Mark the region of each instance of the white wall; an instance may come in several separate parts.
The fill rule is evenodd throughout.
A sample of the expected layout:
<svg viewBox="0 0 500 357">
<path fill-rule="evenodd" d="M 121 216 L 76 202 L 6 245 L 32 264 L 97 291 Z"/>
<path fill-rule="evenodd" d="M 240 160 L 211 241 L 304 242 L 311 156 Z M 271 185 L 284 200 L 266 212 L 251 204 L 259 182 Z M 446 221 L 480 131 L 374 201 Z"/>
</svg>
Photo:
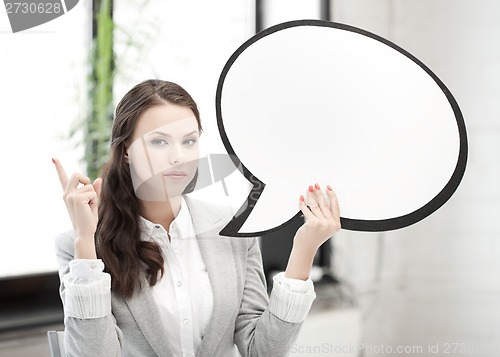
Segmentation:
<svg viewBox="0 0 500 357">
<path fill-rule="evenodd" d="M 0 117 L 2 125 L 2 136 L 0 140 L 0 150 L 2 157 L 0 181 L 2 204 L 0 243 L 0 277 L 56 271 L 57 265 L 54 249 L 54 238 L 57 234 L 70 228 L 71 224 L 62 197 L 62 191 L 51 158 L 56 157 L 62 161 L 68 171 L 84 171 L 84 166 L 79 159 L 84 155 L 79 134 L 70 141 L 69 132 L 85 117 L 86 69 L 86 51 L 88 44 L 88 26 L 89 0 L 83 0 L 68 13 L 49 22 L 28 30 L 13 34 L 4 7 L 0 5 L 0 73 Z"/>
<path fill-rule="evenodd" d="M 497 222 L 500 217 L 500 72 L 500 47 L 497 42 L 500 31 L 500 2 L 493 0 L 333 0 L 332 15 L 334 21 L 356 26 L 387 38 L 416 56 L 434 72 L 452 92 L 462 111 L 467 126 L 469 142 L 469 161 L 463 181 L 455 194 L 443 207 L 426 219 L 408 228 L 382 234 L 342 232 L 335 238 L 335 261 L 338 274 L 354 283 L 358 291 L 364 314 L 364 343 L 379 349 L 378 353 L 366 351 L 365 356 L 383 356 L 388 347 L 422 346 L 423 355 L 499 356 L 500 351 L 500 227 Z M 454 348 L 470 348 L 463 353 L 458 349 L 452 354 Z"/>
</svg>

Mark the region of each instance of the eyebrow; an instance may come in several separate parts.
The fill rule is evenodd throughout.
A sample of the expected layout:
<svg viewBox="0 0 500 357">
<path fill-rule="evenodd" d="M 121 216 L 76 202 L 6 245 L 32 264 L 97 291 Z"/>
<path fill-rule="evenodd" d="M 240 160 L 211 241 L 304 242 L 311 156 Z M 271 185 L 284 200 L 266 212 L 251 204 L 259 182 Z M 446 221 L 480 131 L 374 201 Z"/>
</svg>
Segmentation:
<svg viewBox="0 0 500 357">
<path fill-rule="evenodd" d="M 171 137 L 171 135 L 167 133 L 160 131 L 156 131 L 146 134 L 148 136 L 155 135 L 153 134 L 158 134 L 162 135 L 166 137 Z M 185 137 L 189 136 L 193 134 L 198 134 L 199 136 L 199 132 L 196 130 L 193 131 L 182 136 Z"/>
</svg>

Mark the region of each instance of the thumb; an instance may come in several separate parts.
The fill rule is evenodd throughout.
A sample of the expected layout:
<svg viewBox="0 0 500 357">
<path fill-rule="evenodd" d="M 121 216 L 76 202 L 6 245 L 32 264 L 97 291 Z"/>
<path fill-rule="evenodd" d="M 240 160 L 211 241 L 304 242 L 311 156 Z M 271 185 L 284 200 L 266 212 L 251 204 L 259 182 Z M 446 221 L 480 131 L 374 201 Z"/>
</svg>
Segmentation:
<svg viewBox="0 0 500 357">
<path fill-rule="evenodd" d="M 102 185 L 102 179 L 103 178 L 99 177 L 93 182 L 93 186 L 95 193 L 96 191 L 97 197 L 99 199 L 101 191 Z"/>
</svg>

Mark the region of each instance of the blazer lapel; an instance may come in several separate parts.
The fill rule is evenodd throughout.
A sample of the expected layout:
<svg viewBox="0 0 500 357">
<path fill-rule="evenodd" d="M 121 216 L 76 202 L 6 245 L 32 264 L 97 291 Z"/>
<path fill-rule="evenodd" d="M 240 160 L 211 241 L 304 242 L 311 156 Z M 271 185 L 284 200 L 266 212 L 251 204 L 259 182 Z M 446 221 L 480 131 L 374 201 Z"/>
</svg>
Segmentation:
<svg viewBox="0 0 500 357">
<path fill-rule="evenodd" d="M 236 271 L 234 263 L 233 251 L 231 245 L 231 238 L 220 236 L 219 232 L 229 220 L 231 216 L 227 217 L 229 210 L 227 212 L 219 211 L 214 211 L 212 206 L 204 208 L 202 203 L 194 202 L 190 199 L 186 198 L 190 211 L 195 229 L 200 250 L 207 270 L 211 285 L 213 294 L 213 309 L 211 319 L 208 325 L 200 346 L 198 350 L 200 356 L 213 356 L 227 329 L 229 323 L 234 317 L 237 312 L 232 310 L 238 309 L 236 275 Z"/>
<path fill-rule="evenodd" d="M 124 299 L 135 320 L 145 337 L 157 355 L 161 357 L 174 357 L 173 353 L 169 346 L 169 343 L 165 341 L 166 331 L 159 317 L 159 312 L 150 289 L 142 289 L 136 293 L 131 299 Z M 146 279 L 143 283 L 147 285 Z"/>
</svg>

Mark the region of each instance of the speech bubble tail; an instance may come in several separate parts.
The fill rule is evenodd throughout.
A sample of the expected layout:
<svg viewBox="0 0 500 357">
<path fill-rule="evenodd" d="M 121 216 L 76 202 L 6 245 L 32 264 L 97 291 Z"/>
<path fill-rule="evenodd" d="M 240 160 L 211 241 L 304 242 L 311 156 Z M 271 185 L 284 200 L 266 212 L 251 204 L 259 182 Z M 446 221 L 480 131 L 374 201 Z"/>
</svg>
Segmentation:
<svg viewBox="0 0 500 357">
<path fill-rule="evenodd" d="M 254 183 L 253 187 L 246 200 L 230 222 L 220 231 L 220 235 L 232 237 L 253 237 L 266 235 L 276 231 L 290 224 L 291 221 L 302 215 L 299 210 L 292 217 L 282 209 L 282 204 L 296 204 L 296 202 L 289 202 L 277 201 L 271 193 L 276 187 L 271 188 L 253 176 L 250 181 Z M 272 216 L 268 212 L 273 212 Z"/>
<path fill-rule="evenodd" d="M 247 231 L 242 232 L 240 230 L 243 224 L 241 217 L 234 217 L 219 233 L 221 236 L 246 238 L 251 237 L 261 237 L 275 232 L 282 229 L 291 224 L 297 219 L 303 217 L 302 213 L 300 211 L 296 213 L 297 214 L 285 222 L 275 227 L 269 229 L 258 231 L 249 232 Z"/>
<path fill-rule="evenodd" d="M 219 233 L 219 234 L 223 236 L 234 237 L 250 237 L 257 236 L 250 233 L 239 233 L 240 228 L 242 227 L 254 208 L 257 201 L 261 195 L 264 189 L 265 184 L 254 176 L 252 174 L 249 182 L 253 182 L 253 186 L 247 198 L 231 220 Z M 240 166 L 240 171 L 245 169 Z"/>
</svg>

